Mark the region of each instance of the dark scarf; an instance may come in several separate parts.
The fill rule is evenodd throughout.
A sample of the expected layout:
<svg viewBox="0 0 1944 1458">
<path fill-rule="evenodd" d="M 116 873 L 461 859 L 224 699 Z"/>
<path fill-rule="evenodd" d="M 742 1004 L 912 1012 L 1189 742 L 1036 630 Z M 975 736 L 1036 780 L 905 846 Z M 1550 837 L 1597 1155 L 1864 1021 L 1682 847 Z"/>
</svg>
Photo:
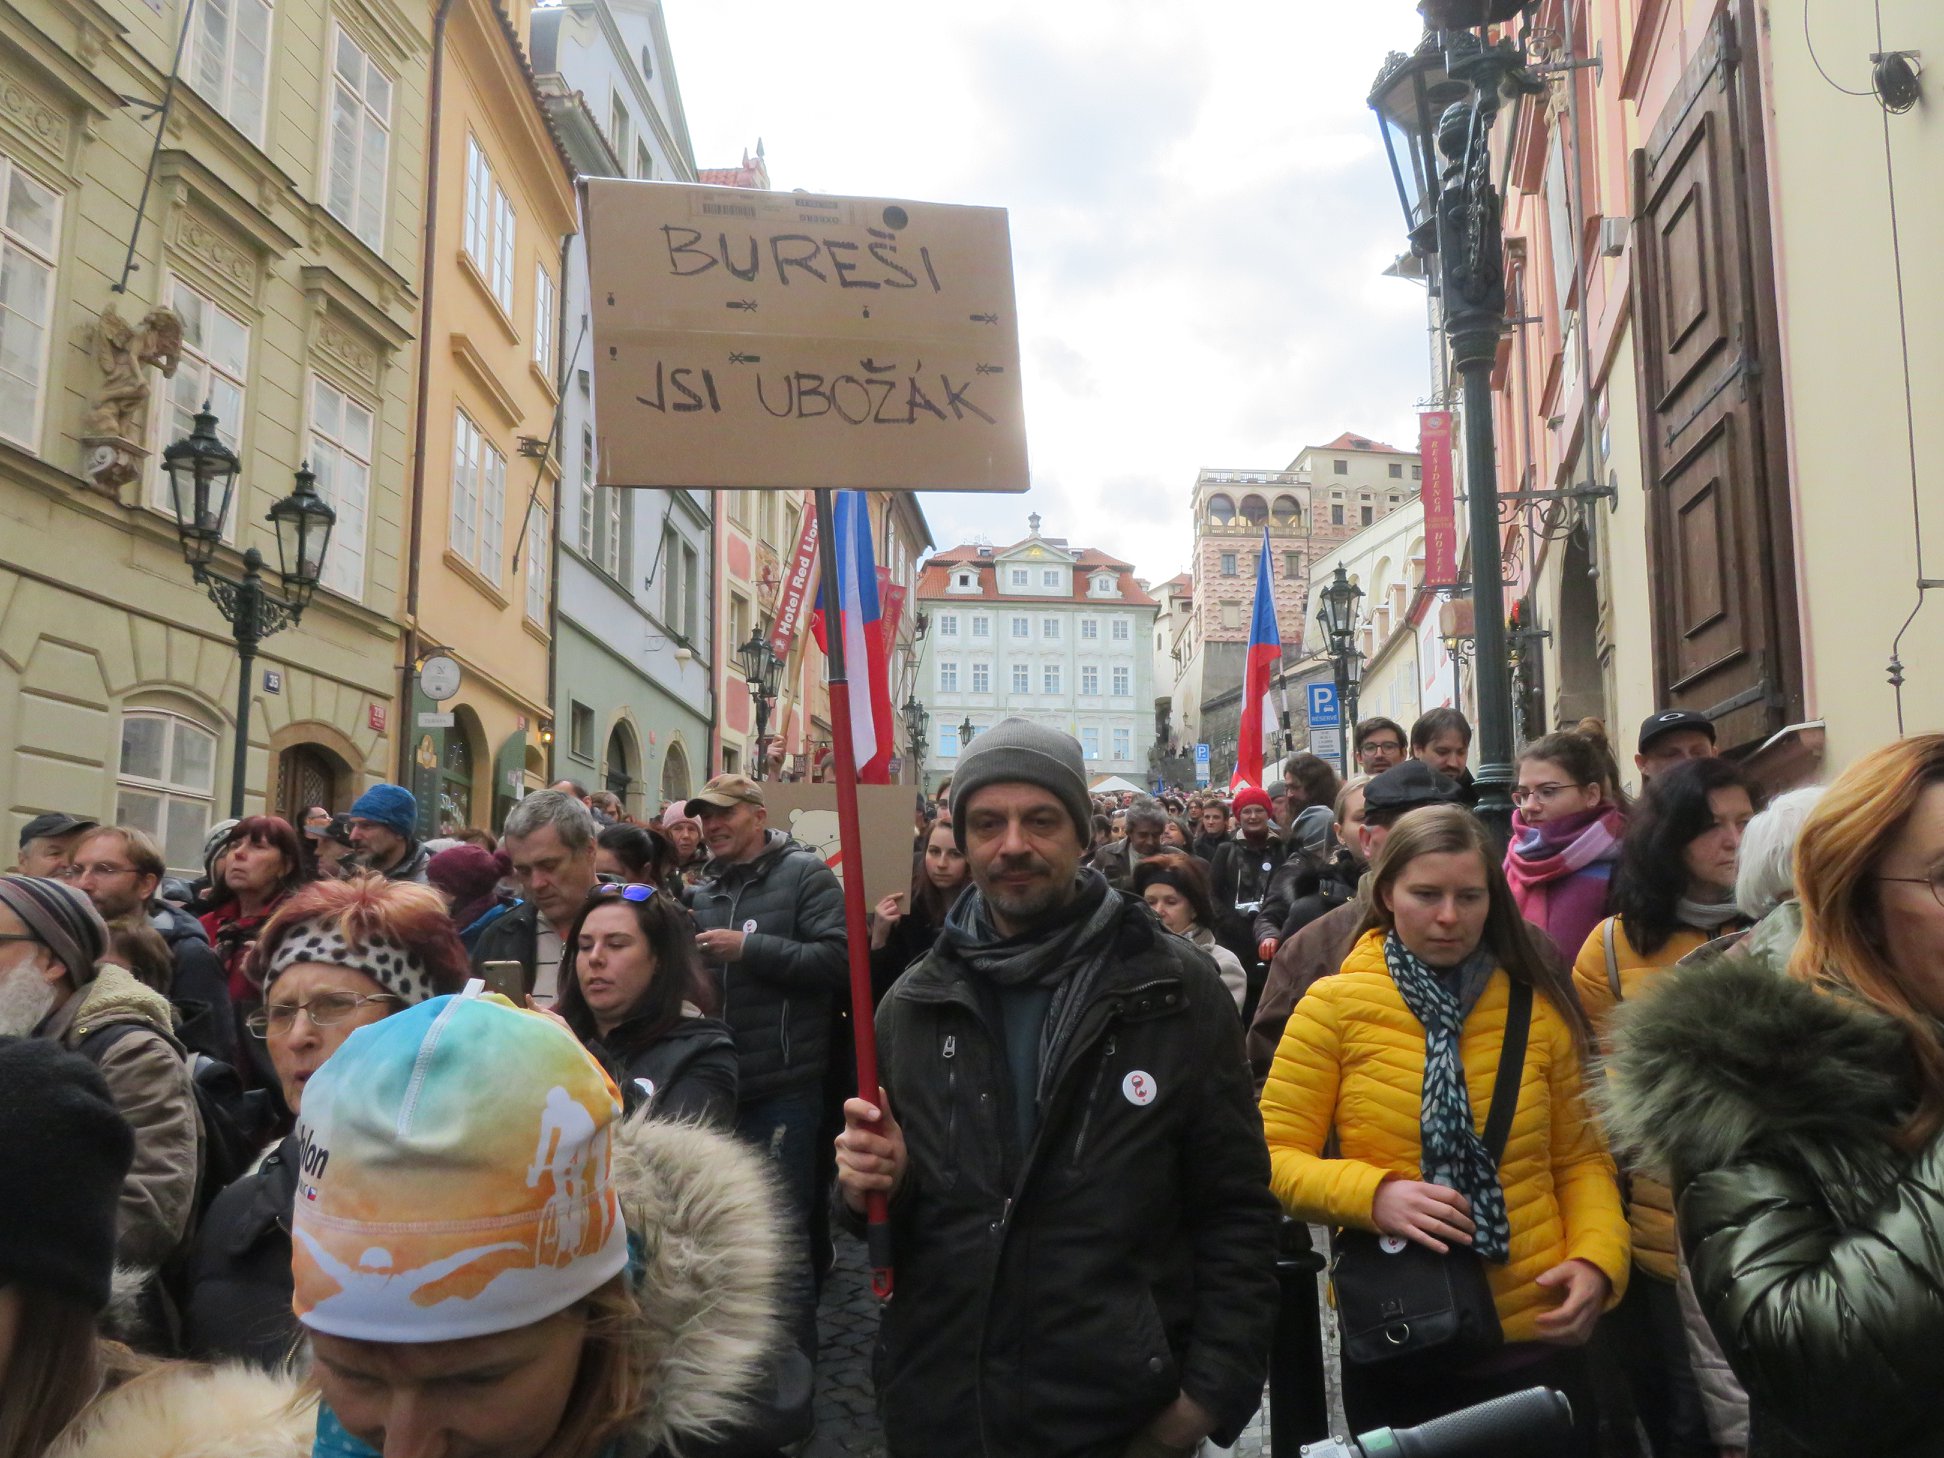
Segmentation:
<svg viewBox="0 0 1944 1458">
<path fill-rule="evenodd" d="M 1384 938 L 1386 965 L 1404 1001 L 1425 1030 L 1425 1069 L 1421 1105 L 1421 1168 L 1424 1181 L 1454 1189 L 1468 1199 L 1475 1228 L 1472 1248 L 1483 1258 L 1503 1263 L 1509 1257 L 1509 1222 L 1499 1173 L 1476 1128 L 1458 1044 L 1466 1010 L 1461 999 L 1469 992 L 1473 1003 L 1489 977 L 1478 978 L 1469 961 L 1456 970 L 1456 993 L 1444 979 L 1407 950 L 1393 931 Z"/>
<path fill-rule="evenodd" d="M 1052 989 L 1052 1000 L 1042 1028 L 1038 1099 L 1043 1106 L 1051 1080 L 1114 947 L 1128 900 L 1110 888 L 1101 873 L 1088 869 L 1078 873 L 1076 895 L 1046 922 L 1014 937 L 1001 937 L 990 921 L 983 891 L 972 885 L 948 914 L 941 936 L 947 947 L 973 974 L 1002 989 L 1034 985 Z"/>
</svg>

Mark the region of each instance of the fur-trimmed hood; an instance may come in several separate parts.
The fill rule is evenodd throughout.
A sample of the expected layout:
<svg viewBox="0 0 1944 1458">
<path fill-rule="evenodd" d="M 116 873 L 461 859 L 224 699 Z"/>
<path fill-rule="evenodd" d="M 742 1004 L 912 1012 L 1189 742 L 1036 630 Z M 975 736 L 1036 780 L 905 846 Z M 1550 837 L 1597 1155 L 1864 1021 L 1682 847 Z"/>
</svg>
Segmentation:
<svg viewBox="0 0 1944 1458">
<path fill-rule="evenodd" d="M 1904 1034 L 1896 1022 L 1850 996 L 1799 982 L 1765 959 L 1731 955 L 1668 971 L 1651 992 L 1617 1007 L 1611 1021 L 1605 1079 L 1594 1079 L 1594 1092 L 1616 1155 L 1637 1169 L 1666 1178 L 1678 1189 L 1695 1176 L 1753 1158 L 1797 1168 L 1811 1178 L 1838 1217 L 1860 1216 L 1888 1193 L 1906 1162 L 1891 1141 L 1912 1103 L 1912 1069 Z"/>
<path fill-rule="evenodd" d="M 760 1359 L 778 1335 L 775 1288 L 782 1257 L 782 1229 L 773 1185 L 762 1157 L 734 1139 L 699 1127 L 636 1117 L 618 1128 L 614 1146 L 615 1176 L 629 1227 L 641 1237 L 641 1342 L 652 1366 L 649 1403 L 631 1437 L 633 1450 L 681 1452 L 683 1444 L 718 1433 L 740 1415 L 759 1378 Z M 101 1398 L 48 1453 L 47 1458 L 305 1458 L 311 1451 L 317 1407 L 296 1374 L 269 1374 L 243 1367 L 170 1362 Z"/>
</svg>

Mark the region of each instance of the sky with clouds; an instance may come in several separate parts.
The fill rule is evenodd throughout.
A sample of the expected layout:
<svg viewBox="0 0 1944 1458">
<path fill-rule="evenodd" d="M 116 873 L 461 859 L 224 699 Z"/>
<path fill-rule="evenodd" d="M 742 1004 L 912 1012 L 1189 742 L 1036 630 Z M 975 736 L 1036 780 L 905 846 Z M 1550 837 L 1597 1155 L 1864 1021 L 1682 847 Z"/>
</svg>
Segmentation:
<svg viewBox="0 0 1944 1458">
<path fill-rule="evenodd" d="M 1408 446 L 1415 437 L 1414 404 L 1428 389 L 1423 291 L 1381 274 L 1403 244 L 1395 194 L 1365 95 L 1387 51 L 1412 45 L 1422 28 L 1410 0 L 988 0 L 982 4 L 810 5 L 769 0 L 664 0 L 676 72 L 699 166 L 732 166 L 761 137 L 776 188 L 1000 206 L 1010 210 L 1033 489 L 1026 497 L 928 494 L 923 502 L 938 545 L 1019 539 L 1033 510 L 1048 533 L 1115 553 L 1157 582 L 1187 567 L 1191 548 L 1188 500 L 1199 467 L 1282 468 L 1303 448 L 1350 430 Z"/>
</svg>

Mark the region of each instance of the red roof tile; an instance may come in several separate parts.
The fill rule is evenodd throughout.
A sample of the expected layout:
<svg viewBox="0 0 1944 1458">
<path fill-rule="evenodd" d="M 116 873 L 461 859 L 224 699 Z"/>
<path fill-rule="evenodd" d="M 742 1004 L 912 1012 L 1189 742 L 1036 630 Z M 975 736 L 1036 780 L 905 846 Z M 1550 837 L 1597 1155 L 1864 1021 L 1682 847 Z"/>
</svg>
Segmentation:
<svg viewBox="0 0 1944 1458">
<path fill-rule="evenodd" d="M 1347 432 L 1327 444 L 1316 449 L 1332 449 L 1365 450 L 1398 454 L 1411 454 L 1394 446 Z"/>
<path fill-rule="evenodd" d="M 935 552 L 927 561 L 918 581 L 917 598 L 953 601 L 1090 603 L 1105 606 L 1159 606 L 1158 602 L 1132 577 L 1132 565 L 1093 548 L 1064 548 L 1073 555 L 1074 590 L 1067 594 L 1026 593 L 999 593 L 994 575 L 997 558 L 1013 548 L 986 548 L 970 545 Z M 1123 594 L 1114 600 L 1094 597 L 1087 590 L 1086 574 L 1096 568 L 1114 568 L 1119 579 Z M 979 592 L 947 591 L 951 569 L 974 566 L 980 573 Z"/>
</svg>

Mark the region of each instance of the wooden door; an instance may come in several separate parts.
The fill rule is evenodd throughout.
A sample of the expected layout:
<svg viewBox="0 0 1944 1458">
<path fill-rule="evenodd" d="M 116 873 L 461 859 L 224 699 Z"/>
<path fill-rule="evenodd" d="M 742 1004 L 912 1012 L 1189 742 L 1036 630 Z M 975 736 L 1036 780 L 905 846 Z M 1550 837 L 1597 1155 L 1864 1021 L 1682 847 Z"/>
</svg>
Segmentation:
<svg viewBox="0 0 1944 1458">
<path fill-rule="evenodd" d="M 1737 17 L 1725 8 L 1635 160 L 1633 311 L 1647 471 L 1649 573 L 1657 704 L 1701 711 L 1714 720 L 1723 749 L 1752 745 L 1801 715 L 1801 670 L 1766 185 L 1758 75 L 1737 42 Z M 1744 29 L 1751 0 L 1741 0 Z"/>
</svg>

